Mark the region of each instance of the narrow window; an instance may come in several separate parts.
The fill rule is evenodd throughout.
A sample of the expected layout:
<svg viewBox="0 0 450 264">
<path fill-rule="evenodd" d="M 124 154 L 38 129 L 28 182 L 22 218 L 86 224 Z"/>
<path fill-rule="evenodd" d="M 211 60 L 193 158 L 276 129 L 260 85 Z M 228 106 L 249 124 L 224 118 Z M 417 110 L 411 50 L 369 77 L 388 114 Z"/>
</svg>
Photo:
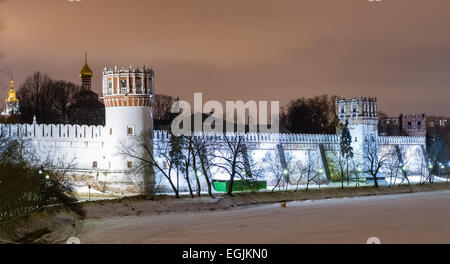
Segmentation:
<svg viewBox="0 0 450 264">
<path fill-rule="evenodd" d="M 127 130 L 127 134 L 130 135 L 134 135 L 133 127 L 128 127 Z"/>
<path fill-rule="evenodd" d="M 97 169 L 98 167 L 98 162 L 96 161 L 94 161 L 92 167 L 94 168 L 92 169 Z"/>
<path fill-rule="evenodd" d="M 133 165 L 131 161 L 128 161 L 127 164 L 127 166 L 129 169 L 133 167 Z"/>
<path fill-rule="evenodd" d="M 110 135 L 112 135 L 112 128 L 110 128 L 110 132 L 109 130 Z"/>
</svg>

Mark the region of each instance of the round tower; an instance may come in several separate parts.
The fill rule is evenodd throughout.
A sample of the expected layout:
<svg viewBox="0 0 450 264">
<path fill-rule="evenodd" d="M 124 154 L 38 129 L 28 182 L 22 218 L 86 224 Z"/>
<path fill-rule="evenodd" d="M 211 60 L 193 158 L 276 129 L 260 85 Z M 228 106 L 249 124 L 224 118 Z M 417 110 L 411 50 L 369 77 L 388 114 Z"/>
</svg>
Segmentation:
<svg viewBox="0 0 450 264">
<path fill-rule="evenodd" d="M 141 68 L 134 68 L 130 66 L 129 68 L 119 68 L 109 69 L 105 68 L 103 72 L 103 97 L 105 108 L 105 137 L 109 139 L 109 149 L 111 154 L 109 168 L 112 171 L 122 171 L 127 175 L 128 179 L 134 172 L 133 178 L 141 178 L 145 184 L 145 191 L 149 191 L 152 176 L 150 171 L 140 170 L 137 175 L 134 170 L 140 161 L 119 154 L 119 148 L 132 147 L 136 151 L 142 150 L 142 155 L 146 155 L 145 150 L 137 142 L 137 138 L 150 138 L 153 132 L 152 102 L 154 90 L 154 71 L 145 67 Z"/>
</svg>

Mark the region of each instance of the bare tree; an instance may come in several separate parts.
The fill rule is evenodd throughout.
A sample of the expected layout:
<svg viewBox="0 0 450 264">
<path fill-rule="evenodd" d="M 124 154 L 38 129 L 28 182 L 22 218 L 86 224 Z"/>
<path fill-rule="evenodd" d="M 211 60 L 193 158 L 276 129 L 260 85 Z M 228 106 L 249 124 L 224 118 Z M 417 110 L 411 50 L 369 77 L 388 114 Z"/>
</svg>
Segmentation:
<svg viewBox="0 0 450 264">
<path fill-rule="evenodd" d="M 198 180 L 199 174 L 197 167 L 197 161 L 199 162 L 199 166 L 206 182 L 208 190 L 208 195 L 213 198 L 212 189 L 212 177 L 210 171 L 212 170 L 214 162 L 213 161 L 216 150 L 217 143 L 216 141 L 217 137 L 212 134 L 200 133 L 196 133 L 192 139 L 192 147 L 193 155 L 195 159 L 194 164 L 195 168 L 194 169 Z"/>
<path fill-rule="evenodd" d="M 385 164 L 385 168 L 389 175 L 390 180 L 389 184 L 390 188 L 391 186 L 395 186 L 396 181 L 398 177 L 399 172 L 401 169 L 401 164 L 397 156 L 397 152 L 396 150 L 391 148 L 389 152 L 389 157 L 387 160 Z"/>
<path fill-rule="evenodd" d="M 155 167 L 156 172 L 160 172 L 170 185 L 176 197 L 180 199 L 179 193 L 179 189 L 173 181 L 171 176 L 174 169 L 175 171 L 176 169 L 178 161 L 174 161 L 170 154 L 171 148 L 169 141 L 159 142 L 158 144 L 154 144 L 153 140 L 142 136 L 135 136 L 131 141 L 131 143 L 125 144 L 123 143 L 118 146 L 118 154 L 136 160 L 137 162 L 132 171 L 135 175 L 145 170 L 152 171 Z M 154 146 L 156 147 L 155 152 L 159 154 L 157 158 L 154 153 Z M 159 157 L 163 163 L 157 161 Z"/>
<path fill-rule="evenodd" d="M 232 195 L 234 183 L 237 176 L 242 179 L 250 178 L 249 172 L 244 157 L 247 148 L 245 144 L 245 139 L 243 134 L 223 133 L 222 140 L 223 138 L 223 142 L 219 148 L 214 155 L 218 162 L 215 162 L 214 166 L 215 166 L 226 172 L 229 176 L 228 195 Z"/>
<path fill-rule="evenodd" d="M 156 120 L 169 120 L 171 116 L 171 109 L 174 102 L 178 100 L 170 96 L 158 94 L 155 94 L 153 98 L 153 103 L 152 107 L 153 113 L 153 118 Z"/>
<path fill-rule="evenodd" d="M 299 161 L 295 160 L 293 155 L 284 155 L 286 161 L 282 162 L 280 159 L 280 155 L 273 153 L 267 153 L 262 162 L 266 165 L 264 169 L 268 171 L 273 177 L 275 181 L 275 184 L 271 191 L 274 192 L 277 187 L 281 187 L 283 181 L 284 188 L 287 192 L 290 183 L 297 184 L 297 189 L 302 177 L 301 172 L 299 176 Z"/>
<path fill-rule="evenodd" d="M 309 185 L 310 187 L 311 182 L 317 182 L 317 184 L 320 180 L 320 176 L 321 174 L 319 170 L 318 169 L 319 166 L 316 161 L 315 163 L 309 156 L 306 162 L 301 165 L 303 165 L 301 169 L 303 170 L 303 172 L 306 176 L 306 189 L 304 190 L 309 190 Z"/>
<path fill-rule="evenodd" d="M 389 152 L 384 151 L 380 151 L 380 147 L 373 137 L 372 139 L 367 138 L 363 144 L 363 157 L 365 170 L 364 171 L 369 174 L 373 177 L 375 187 L 378 188 L 379 186 L 377 177 L 381 169 L 385 164 L 390 157 Z"/>
<path fill-rule="evenodd" d="M 72 83 L 64 81 L 53 81 L 53 106 L 59 114 L 60 118 L 60 122 L 64 123 L 68 123 L 72 118 L 75 109 L 76 95 L 80 92 L 81 87 Z"/>
</svg>

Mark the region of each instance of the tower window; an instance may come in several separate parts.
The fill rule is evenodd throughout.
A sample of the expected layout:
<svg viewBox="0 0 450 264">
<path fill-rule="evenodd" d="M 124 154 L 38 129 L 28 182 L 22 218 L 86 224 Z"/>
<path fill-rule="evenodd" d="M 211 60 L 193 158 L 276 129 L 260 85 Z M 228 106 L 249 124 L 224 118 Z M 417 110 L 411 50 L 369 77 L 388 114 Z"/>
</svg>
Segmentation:
<svg viewBox="0 0 450 264">
<path fill-rule="evenodd" d="M 130 135 L 134 135 L 134 131 L 133 127 L 127 127 L 127 134 Z"/>
<path fill-rule="evenodd" d="M 133 163 L 130 161 L 127 162 L 127 166 L 130 170 L 133 166 Z"/>
</svg>

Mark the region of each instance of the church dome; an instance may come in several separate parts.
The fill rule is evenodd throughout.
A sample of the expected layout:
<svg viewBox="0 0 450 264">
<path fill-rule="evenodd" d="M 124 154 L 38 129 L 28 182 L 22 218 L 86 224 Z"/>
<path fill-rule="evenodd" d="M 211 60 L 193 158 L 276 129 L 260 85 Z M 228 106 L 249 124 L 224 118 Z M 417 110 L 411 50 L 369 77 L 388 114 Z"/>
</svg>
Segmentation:
<svg viewBox="0 0 450 264">
<path fill-rule="evenodd" d="M 82 78 L 92 78 L 93 76 L 93 72 L 89 66 L 88 67 L 87 58 L 87 54 L 86 52 L 85 60 L 85 64 L 80 72 L 79 76 Z"/>
<path fill-rule="evenodd" d="M 92 78 L 93 76 L 93 72 L 90 68 L 86 62 L 84 66 L 82 69 L 79 74 L 81 78 Z"/>
<path fill-rule="evenodd" d="M 7 97 L 6 102 L 18 102 L 18 100 L 16 96 L 16 93 L 14 89 L 14 82 L 15 81 L 11 80 L 10 88 L 8 98 Z"/>
</svg>

